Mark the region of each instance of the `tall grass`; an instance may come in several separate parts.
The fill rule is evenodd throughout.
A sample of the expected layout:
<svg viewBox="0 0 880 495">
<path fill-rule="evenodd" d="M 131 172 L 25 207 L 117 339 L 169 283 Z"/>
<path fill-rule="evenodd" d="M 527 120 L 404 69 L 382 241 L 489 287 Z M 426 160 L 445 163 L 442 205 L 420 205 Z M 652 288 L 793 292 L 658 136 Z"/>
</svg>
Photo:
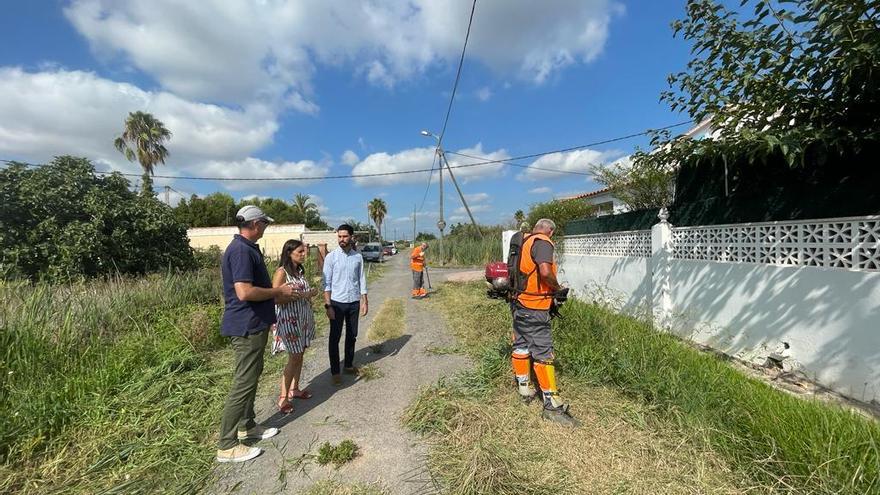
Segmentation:
<svg viewBox="0 0 880 495">
<path fill-rule="evenodd" d="M 816 493 L 875 493 L 880 490 L 880 425 L 853 412 L 817 401 L 800 399 L 774 389 L 761 381 L 747 377 L 716 357 L 696 351 L 671 335 L 654 331 L 648 323 L 601 308 L 574 301 L 563 310 L 564 318 L 556 328 L 556 342 L 563 372 L 601 383 L 610 383 L 657 406 L 665 413 L 689 427 L 700 429 L 713 447 L 755 478 L 785 490 Z"/>
<path fill-rule="evenodd" d="M 554 340 L 560 374 L 565 379 L 611 386 L 643 402 L 665 421 L 677 424 L 684 433 L 694 434 L 741 472 L 767 490 L 798 493 L 877 493 L 880 489 L 880 423 L 834 405 L 794 397 L 744 375 L 719 358 L 696 350 L 671 335 L 654 331 L 649 323 L 596 306 L 570 300 L 562 310 L 564 319 L 554 321 Z M 498 345 L 509 329 L 509 310 L 504 303 L 486 301 L 480 284 L 456 285 L 468 316 L 452 318 L 453 330 L 462 337 L 481 364 L 465 389 L 479 390 L 479 385 L 505 378 L 509 345 Z M 436 429 L 436 422 L 453 414 L 446 401 L 426 401 L 408 412 L 409 423 L 416 431 Z"/>
<path fill-rule="evenodd" d="M 91 492 L 123 487 L 125 492 L 168 490 L 196 485 L 204 479 L 212 452 L 204 446 L 213 429 L 224 390 L 217 382 L 228 379 L 229 366 L 219 366 L 212 351 L 223 345 L 219 333 L 219 271 L 209 270 L 183 274 L 153 275 L 135 279 L 117 279 L 64 286 L 34 285 L 5 285 L 0 288 L 0 421 L 0 491 L 22 490 L 43 493 L 60 489 Z"/>
<path fill-rule="evenodd" d="M 429 242 L 429 250 L 426 258 L 429 266 L 482 266 L 489 262 L 502 260 L 502 244 L 500 236 L 492 235 L 487 235 L 481 239 L 463 236 L 447 236 L 443 242 L 443 249 L 441 254 L 439 240 Z"/>
</svg>

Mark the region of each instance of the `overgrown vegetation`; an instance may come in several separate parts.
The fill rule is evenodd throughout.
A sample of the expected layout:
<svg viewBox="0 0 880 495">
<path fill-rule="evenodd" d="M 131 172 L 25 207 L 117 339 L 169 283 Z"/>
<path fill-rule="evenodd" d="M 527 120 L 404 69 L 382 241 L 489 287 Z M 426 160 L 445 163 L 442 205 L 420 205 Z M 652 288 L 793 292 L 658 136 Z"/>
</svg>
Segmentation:
<svg viewBox="0 0 880 495">
<path fill-rule="evenodd" d="M 469 235 L 451 236 L 445 237 L 442 244 L 442 254 L 439 240 L 433 241 L 428 241 L 429 249 L 426 258 L 428 266 L 443 266 L 460 267 L 481 266 L 491 261 L 500 260 L 502 255 L 500 238 L 500 232 L 496 235 L 493 230 L 485 233 L 483 238 L 476 238 Z"/>
<path fill-rule="evenodd" d="M 354 459 L 357 455 L 359 449 L 356 443 L 349 439 L 347 439 L 334 446 L 328 442 L 323 443 L 319 448 L 319 452 L 316 460 L 321 465 L 333 464 L 337 468 L 338 468 Z"/>
<path fill-rule="evenodd" d="M 613 188 L 616 195 L 636 209 L 665 206 L 671 203 L 671 179 L 677 166 L 702 161 L 726 166 L 735 162 L 764 163 L 786 162 L 791 167 L 821 167 L 836 159 L 847 166 L 846 157 L 874 148 L 880 140 L 880 5 L 874 0 L 740 0 L 738 8 L 714 0 L 688 0 L 685 18 L 673 23 L 674 32 L 691 45 L 692 56 L 686 70 L 669 76 L 670 88 L 660 96 L 674 110 L 686 112 L 696 123 L 711 118 L 712 139 L 693 139 L 687 136 L 672 137 L 668 131 L 655 133 L 650 151 L 637 151 L 632 158 L 632 166 L 609 166 L 597 172 L 597 179 Z"/>
<path fill-rule="evenodd" d="M 258 206 L 278 224 L 305 224 L 307 228 L 315 230 L 329 230 L 330 226 L 321 218 L 317 206 L 308 195 L 298 193 L 288 201 L 276 198 L 253 198 L 236 201 L 229 193 L 219 192 L 214 192 L 202 198 L 194 194 L 187 198 L 182 198 L 174 210 L 175 217 L 182 223 L 190 227 L 232 226 L 237 224 L 235 217 L 238 210 L 246 205 L 252 204 Z"/>
<path fill-rule="evenodd" d="M 24 278 L 32 280 L 65 281 L 110 274 L 140 274 L 155 271 L 192 269 L 195 263 L 184 226 L 176 221 L 170 208 L 151 197 L 141 197 L 130 191 L 128 181 L 116 173 L 102 178 L 95 175 L 93 166 L 87 159 L 63 156 L 44 166 L 33 168 L 14 163 L 0 171 L 0 277 L 5 279 Z"/>
<path fill-rule="evenodd" d="M 563 398 L 573 403 L 573 412 L 588 425 L 573 432 L 556 429 L 537 419 L 537 409 L 526 410 L 514 399 L 509 372 L 509 311 L 504 304 L 483 298 L 480 284 L 445 285 L 431 302 L 445 311 L 453 331 L 477 360 L 474 370 L 426 390 L 407 412 L 405 420 L 414 431 L 432 434 L 436 445 L 430 457 L 431 470 L 451 493 L 546 493 L 548 485 L 521 478 L 520 473 L 553 469 L 553 464 L 574 461 L 561 475 L 561 493 L 576 492 L 589 485 L 594 492 L 638 491 L 672 493 L 712 492 L 871 493 L 880 486 L 880 425 L 836 406 L 795 398 L 745 376 L 712 355 L 700 353 L 670 335 L 653 331 L 648 323 L 598 307 L 571 300 L 563 309 L 564 318 L 553 325 Z M 544 444 L 547 466 L 535 466 L 505 453 Z M 631 459 L 636 468 L 625 463 L 602 464 L 608 458 Z M 505 432 L 526 433 L 538 431 L 535 437 L 509 436 Z M 491 462 L 494 469 L 481 469 Z M 594 471 L 583 466 L 601 466 Z"/>
<path fill-rule="evenodd" d="M 530 230 L 537 221 L 543 218 L 547 218 L 553 220 L 557 226 L 556 236 L 560 238 L 565 235 L 565 226 L 568 222 L 593 216 L 596 212 L 596 208 L 585 201 L 581 200 L 554 200 L 542 203 L 532 204 L 525 220 Z"/>
<path fill-rule="evenodd" d="M 204 483 L 214 458 L 211 437 L 216 434 L 217 421 L 230 376 L 229 354 L 218 350 L 225 342 L 219 335 L 219 273 L 213 270 L 56 286 L 41 284 L 7 284 L 0 288 L 0 348 L 5 349 L 0 362 L 0 457 L 0 492 L 46 493 L 61 490 L 96 494 L 108 490 L 130 493 L 189 490 Z"/>
<path fill-rule="evenodd" d="M 380 343 L 400 337 L 403 333 L 405 327 L 404 316 L 404 304 L 402 299 L 398 298 L 390 298 L 385 300 L 372 321 L 367 331 L 367 337 L 373 342 Z"/>
</svg>

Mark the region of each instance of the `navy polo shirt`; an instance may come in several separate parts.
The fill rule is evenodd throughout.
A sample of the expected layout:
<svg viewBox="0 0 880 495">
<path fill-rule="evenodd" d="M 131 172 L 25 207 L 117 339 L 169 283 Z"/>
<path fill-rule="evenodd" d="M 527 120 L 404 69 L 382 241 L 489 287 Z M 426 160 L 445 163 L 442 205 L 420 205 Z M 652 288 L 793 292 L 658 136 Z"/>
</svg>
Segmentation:
<svg viewBox="0 0 880 495">
<path fill-rule="evenodd" d="M 266 330 L 276 319 L 274 299 L 256 302 L 240 300 L 235 293 L 234 282 L 250 282 L 256 287 L 271 288 L 272 284 L 258 245 L 237 234 L 224 252 L 221 263 L 225 308 L 221 323 L 220 334 L 226 336 L 241 336 Z"/>
</svg>

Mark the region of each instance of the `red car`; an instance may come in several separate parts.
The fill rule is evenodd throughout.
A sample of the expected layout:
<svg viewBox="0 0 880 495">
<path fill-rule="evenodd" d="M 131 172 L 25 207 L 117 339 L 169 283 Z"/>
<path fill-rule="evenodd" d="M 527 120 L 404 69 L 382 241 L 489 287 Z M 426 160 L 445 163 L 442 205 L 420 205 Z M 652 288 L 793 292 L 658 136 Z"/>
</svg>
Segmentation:
<svg viewBox="0 0 880 495">
<path fill-rule="evenodd" d="M 384 246 L 383 249 L 383 255 L 386 256 L 391 256 L 393 255 L 393 251 L 391 246 Z"/>
</svg>

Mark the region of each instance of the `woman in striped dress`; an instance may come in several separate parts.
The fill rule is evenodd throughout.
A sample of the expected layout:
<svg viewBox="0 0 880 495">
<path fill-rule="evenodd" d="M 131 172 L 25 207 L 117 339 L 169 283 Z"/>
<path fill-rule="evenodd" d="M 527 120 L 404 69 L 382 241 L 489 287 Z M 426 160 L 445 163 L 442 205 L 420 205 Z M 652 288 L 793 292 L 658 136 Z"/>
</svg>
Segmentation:
<svg viewBox="0 0 880 495">
<path fill-rule="evenodd" d="M 307 251 L 302 241 L 290 239 L 283 246 L 279 266 L 273 275 L 273 287 L 289 284 L 293 285 L 297 291 L 290 298 L 275 298 L 277 322 L 275 326 L 272 353 L 288 352 L 288 360 L 283 372 L 278 407 L 281 412 L 288 413 L 294 409 L 291 400 L 295 398 L 307 399 L 312 396 L 308 390 L 300 389 L 300 383 L 303 361 L 303 353 L 310 344 L 315 335 L 315 322 L 311 299 L 319 292 L 317 288 L 311 288 L 305 276 L 304 263 Z"/>
</svg>

